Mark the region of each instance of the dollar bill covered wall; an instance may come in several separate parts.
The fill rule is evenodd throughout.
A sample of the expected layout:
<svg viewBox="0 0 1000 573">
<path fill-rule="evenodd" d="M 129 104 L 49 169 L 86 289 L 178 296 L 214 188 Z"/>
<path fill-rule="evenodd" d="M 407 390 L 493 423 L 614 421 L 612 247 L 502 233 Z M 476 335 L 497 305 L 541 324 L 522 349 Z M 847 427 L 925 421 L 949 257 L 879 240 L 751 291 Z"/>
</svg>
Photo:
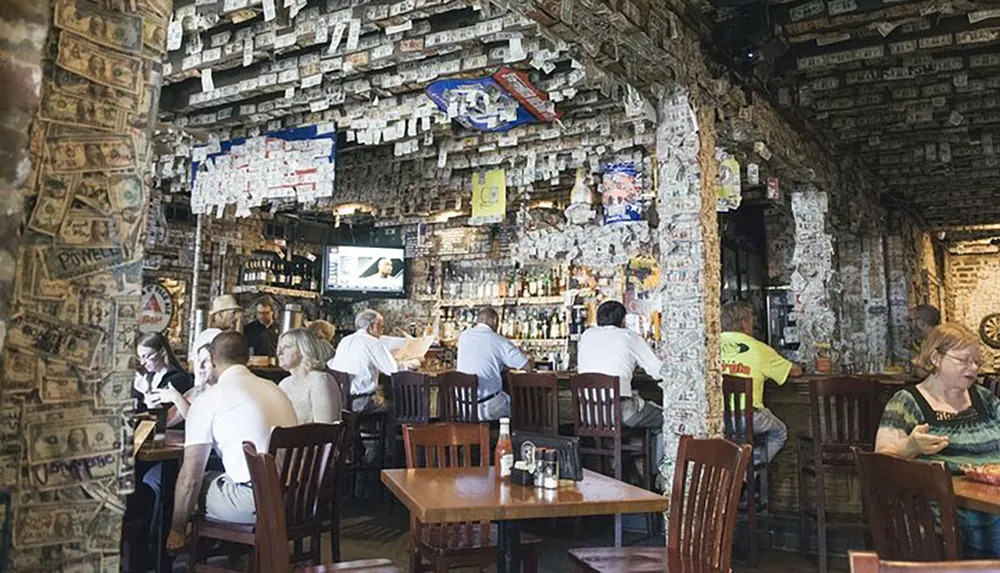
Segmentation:
<svg viewBox="0 0 1000 573">
<path fill-rule="evenodd" d="M 99 4 L 85 0 L 34 2 L 51 20 L 43 67 L 30 77 L 42 81 L 39 111 L 29 129 L 30 170 L 24 162 L 26 223 L 17 255 L 10 317 L 3 354 L 0 441 L 2 445 L 2 499 L 6 500 L 3 571 L 118 571 L 120 531 L 125 496 L 134 489 L 131 419 L 131 377 L 127 364 L 133 350 L 141 284 L 143 227 L 146 219 L 150 133 L 158 98 L 160 66 L 171 7 L 171 0 L 107 0 Z M 31 82 L 9 82 L 18 88 Z"/>
</svg>

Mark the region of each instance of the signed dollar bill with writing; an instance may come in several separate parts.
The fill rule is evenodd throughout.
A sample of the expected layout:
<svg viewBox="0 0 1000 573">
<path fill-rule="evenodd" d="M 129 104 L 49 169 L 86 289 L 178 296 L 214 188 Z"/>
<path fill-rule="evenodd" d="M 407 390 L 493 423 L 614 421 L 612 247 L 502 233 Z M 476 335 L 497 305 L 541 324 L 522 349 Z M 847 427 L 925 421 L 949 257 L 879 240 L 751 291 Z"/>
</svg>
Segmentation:
<svg viewBox="0 0 1000 573">
<path fill-rule="evenodd" d="M 56 64 L 60 67 L 106 86 L 123 90 L 133 94 L 139 94 L 144 80 L 144 65 L 141 59 L 105 48 L 72 33 L 65 32 L 60 34 Z"/>
<path fill-rule="evenodd" d="M 46 462 L 93 457 L 100 454 L 114 453 L 118 450 L 119 420 L 114 417 L 94 417 L 83 419 L 67 420 L 56 422 L 44 422 L 28 424 L 26 434 L 29 462 L 33 465 Z"/>
<path fill-rule="evenodd" d="M 143 20 L 140 16 L 124 12 L 114 12 L 103 9 L 89 0 L 57 0 L 55 8 L 55 27 L 74 32 L 88 38 L 96 44 L 132 53 L 139 53 L 142 47 L 143 37 Z"/>
<path fill-rule="evenodd" d="M 94 172 L 98 171 L 135 170 L 138 165 L 138 155 L 135 141 L 131 135 L 117 134 L 109 135 L 70 135 L 47 137 L 45 141 L 45 165 L 51 173 Z"/>
<path fill-rule="evenodd" d="M 105 335 L 104 331 L 91 327 L 63 322 L 49 316 L 30 312 L 21 312 L 11 320 L 7 341 L 11 347 L 46 357 L 51 357 L 87 369 L 91 367 Z"/>
</svg>

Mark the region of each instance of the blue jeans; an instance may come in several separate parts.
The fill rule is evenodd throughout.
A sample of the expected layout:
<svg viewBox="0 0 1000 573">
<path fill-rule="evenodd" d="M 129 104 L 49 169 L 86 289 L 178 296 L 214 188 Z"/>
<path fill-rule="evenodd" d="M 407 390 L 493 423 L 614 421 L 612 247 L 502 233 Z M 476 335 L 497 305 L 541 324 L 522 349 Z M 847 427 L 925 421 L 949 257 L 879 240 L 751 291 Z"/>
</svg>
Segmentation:
<svg viewBox="0 0 1000 573">
<path fill-rule="evenodd" d="M 787 426 L 766 407 L 762 407 L 754 410 L 753 417 L 753 428 L 755 437 L 765 437 L 767 448 L 767 458 L 766 462 L 771 462 L 787 441 Z"/>
<path fill-rule="evenodd" d="M 1000 558 L 1000 516 L 970 510 L 958 509 L 958 525 L 963 559 L 993 559 Z"/>
</svg>

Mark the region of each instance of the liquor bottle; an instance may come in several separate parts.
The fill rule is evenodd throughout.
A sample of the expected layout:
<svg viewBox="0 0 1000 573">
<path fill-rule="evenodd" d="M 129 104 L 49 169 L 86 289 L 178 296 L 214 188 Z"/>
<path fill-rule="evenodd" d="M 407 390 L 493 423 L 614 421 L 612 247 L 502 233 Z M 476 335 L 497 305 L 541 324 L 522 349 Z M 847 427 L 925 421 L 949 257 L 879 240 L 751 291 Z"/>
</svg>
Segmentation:
<svg viewBox="0 0 1000 573">
<path fill-rule="evenodd" d="M 509 479 L 514 463 L 514 456 L 513 447 L 510 435 L 510 419 L 503 416 L 500 420 L 500 431 L 495 451 L 495 471 L 498 479 Z"/>
<path fill-rule="evenodd" d="M 309 271 L 310 276 L 309 289 L 310 291 L 319 292 L 319 282 L 320 280 L 318 276 L 320 271 L 317 264 L 317 266 L 306 264 L 307 268 Z"/>
</svg>

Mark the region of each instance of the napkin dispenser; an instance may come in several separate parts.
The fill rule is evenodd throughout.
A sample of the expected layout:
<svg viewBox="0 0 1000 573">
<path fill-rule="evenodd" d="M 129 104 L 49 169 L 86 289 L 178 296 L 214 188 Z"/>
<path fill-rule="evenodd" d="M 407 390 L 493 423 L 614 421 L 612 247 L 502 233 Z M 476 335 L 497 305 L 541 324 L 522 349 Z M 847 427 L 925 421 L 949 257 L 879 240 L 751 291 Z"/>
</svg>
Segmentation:
<svg viewBox="0 0 1000 573">
<path fill-rule="evenodd" d="M 575 437 L 557 436 L 524 432 L 514 432 L 512 438 L 516 459 L 522 460 L 533 463 L 534 448 L 548 448 L 555 449 L 558 453 L 559 479 L 579 481 L 583 480 L 583 470 L 579 447 L 579 439 Z"/>
</svg>

